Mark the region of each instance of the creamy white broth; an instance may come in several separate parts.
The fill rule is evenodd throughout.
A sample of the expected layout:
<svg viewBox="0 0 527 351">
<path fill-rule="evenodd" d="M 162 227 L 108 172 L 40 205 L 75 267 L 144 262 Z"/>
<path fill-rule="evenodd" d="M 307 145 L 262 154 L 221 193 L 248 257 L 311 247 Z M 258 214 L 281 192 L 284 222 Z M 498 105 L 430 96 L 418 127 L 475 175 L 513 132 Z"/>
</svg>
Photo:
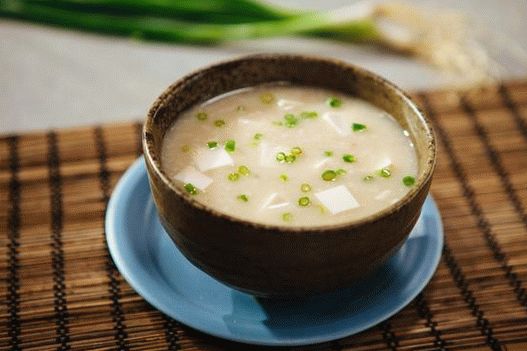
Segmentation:
<svg viewBox="0 0 527 351">
<path fill-rule="evenodd" d="M 412 186 L 412 181 L 417 177 L 418 165 L 414 147 L 408 135 L 389 114 L 367 102 L 344 94 L 317 88 L 287 85 L 265 85 L 234 92 L 218 97 L 184 112 L 165 135 L 162 151 L 162 167 L 178 186 L 190 193 L 198 201 L 234 217 L 260 223 L 296 226 L 316 226 L 337 224 L 362 218 L 384 209 L 404 196 Z"/>
</svg>

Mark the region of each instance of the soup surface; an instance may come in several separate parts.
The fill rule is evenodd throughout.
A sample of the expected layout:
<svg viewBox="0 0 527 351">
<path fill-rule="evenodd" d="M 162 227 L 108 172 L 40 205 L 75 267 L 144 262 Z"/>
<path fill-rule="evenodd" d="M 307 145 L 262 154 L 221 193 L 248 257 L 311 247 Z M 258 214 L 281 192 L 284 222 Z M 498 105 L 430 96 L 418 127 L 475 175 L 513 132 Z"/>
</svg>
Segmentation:
<svg viewBox="0 0 527 351">
<path fill-rule="evenodd" d="M 185 111 L 165 135 L 162 151 L 162 167 L 175 183 L 193 196 L 197 201 L 228 215 L 258 223 L 295 226 L 316 226 L 337 224 L 362 218 L 384 209 L 404 196 L 414 184 L 418 169 L 417 159 L 412 142 L 408 135 L 389 114 L 367 102 L 341 93 L 317 88 L 288 85 L 262 85 L 225 94 Z"/>
</svg>

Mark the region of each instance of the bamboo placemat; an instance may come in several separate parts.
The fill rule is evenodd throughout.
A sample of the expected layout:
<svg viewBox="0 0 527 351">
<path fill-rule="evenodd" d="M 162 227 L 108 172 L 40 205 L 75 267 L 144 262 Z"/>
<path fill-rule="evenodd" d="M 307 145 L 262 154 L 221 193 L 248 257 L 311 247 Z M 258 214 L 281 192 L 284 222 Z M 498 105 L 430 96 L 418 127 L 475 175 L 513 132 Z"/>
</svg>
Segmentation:
<svg viewBox="0 0 527 351">
<path fill-rule="evenodd" d="M 129 165 L 141 152 L 139 123 L 124 124 L 0 137 L 0 299 L 0 349 L 51 350 L 117 349 L 122 350 L 255 350 L 266 349 L 216 339 L 190 329 L 156 311 L 134 292 L 117 271 L 107 251 L 104 233 L 104 211 L 113 186 Z M 443 217 L 446 239 L 441 263 L 431 283 L 410 305 L 387 321 L 362 333 L 335 342 L 293 349 L 318 350 L 527 350 L 527 159 L 527 81 L 508 84 L 463 98 L 448 91 L 414 95 L 434 124 L 439 142 L 439 160 L 432 190 Z"/>
</svg>

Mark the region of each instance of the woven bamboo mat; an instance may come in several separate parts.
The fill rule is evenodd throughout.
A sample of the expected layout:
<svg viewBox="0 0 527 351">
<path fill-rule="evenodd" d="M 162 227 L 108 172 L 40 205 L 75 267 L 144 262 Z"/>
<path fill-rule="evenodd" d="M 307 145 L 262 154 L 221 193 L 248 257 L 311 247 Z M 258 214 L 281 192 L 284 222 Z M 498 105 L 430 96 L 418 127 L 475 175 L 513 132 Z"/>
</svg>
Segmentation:
<svg viewBox="0 0 527 351">
<path fill-rule="evenodd" d="M 140 155 L 140 123 L 96 127 L 0 137 L 0 349 L 51 350 L 117 349 L 122 350 L 256 350 L 265 349 L 219 340 L 190 329 L 156 311 L 134 292 L 118 273 L 107 251 L 103 229 L 105 207 L 115 183 L 134 159 Z M 465 98 L 451 92 L 416 94 L 416 99 L 434 123 L 439 141 L 439 161 L 432 190 L 443 216 L 446 238 L 442 261 L 431 283 L 410 305 L 387 321 L 360 334 L 330 343 L 299 348 L 305 350 L 527 350 L 527 99 L 527 81 L 511 83 Z"/>
</svg>

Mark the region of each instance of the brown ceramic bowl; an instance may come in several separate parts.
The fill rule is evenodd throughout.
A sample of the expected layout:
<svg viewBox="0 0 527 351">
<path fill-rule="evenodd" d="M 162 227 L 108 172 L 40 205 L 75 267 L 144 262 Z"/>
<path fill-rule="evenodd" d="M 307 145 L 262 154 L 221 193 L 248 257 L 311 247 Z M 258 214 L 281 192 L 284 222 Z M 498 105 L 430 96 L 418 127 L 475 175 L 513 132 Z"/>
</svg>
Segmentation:
<svg viewBox="0 0 527 351">
<path fill-rule="evenodd" d="M 421 208 L 429 190 L 435 163 L 436 151 L 434 136 L 430 124 L 410 99 L 399 89 L 382 78 L 360 68 L 339 61 L 323 58 L 289 55 L 270 54 L 243 57 L 201 69 L 181 79 L 167 89 L 157 100 L 149 111 L 144 128 L 144 151 L 152 194 L 164 227 L 183 254 L 194 264 L 213 277 L 234 288 L 260 296 L 296 296 L 324 292 L 347 286 L 367 275 L 384 262 L 404 241 L 419 217 Z M 232 217 L 200 203 L 171 181 L 164 171 L 159 158 L 164 134 L 182 112 L 192 106 L 216 96 L 233 90 L 276 81 L 286 81 L 296 84 L 328 88 L 359 97 L 387 111 L 411 134 L 419 158 L 419 174 L 415 186 L 401 200 L 382 211 L 362 219 L 332 226 L 314 227 L 292 227 L 254 223 Z"/>
</svg>

